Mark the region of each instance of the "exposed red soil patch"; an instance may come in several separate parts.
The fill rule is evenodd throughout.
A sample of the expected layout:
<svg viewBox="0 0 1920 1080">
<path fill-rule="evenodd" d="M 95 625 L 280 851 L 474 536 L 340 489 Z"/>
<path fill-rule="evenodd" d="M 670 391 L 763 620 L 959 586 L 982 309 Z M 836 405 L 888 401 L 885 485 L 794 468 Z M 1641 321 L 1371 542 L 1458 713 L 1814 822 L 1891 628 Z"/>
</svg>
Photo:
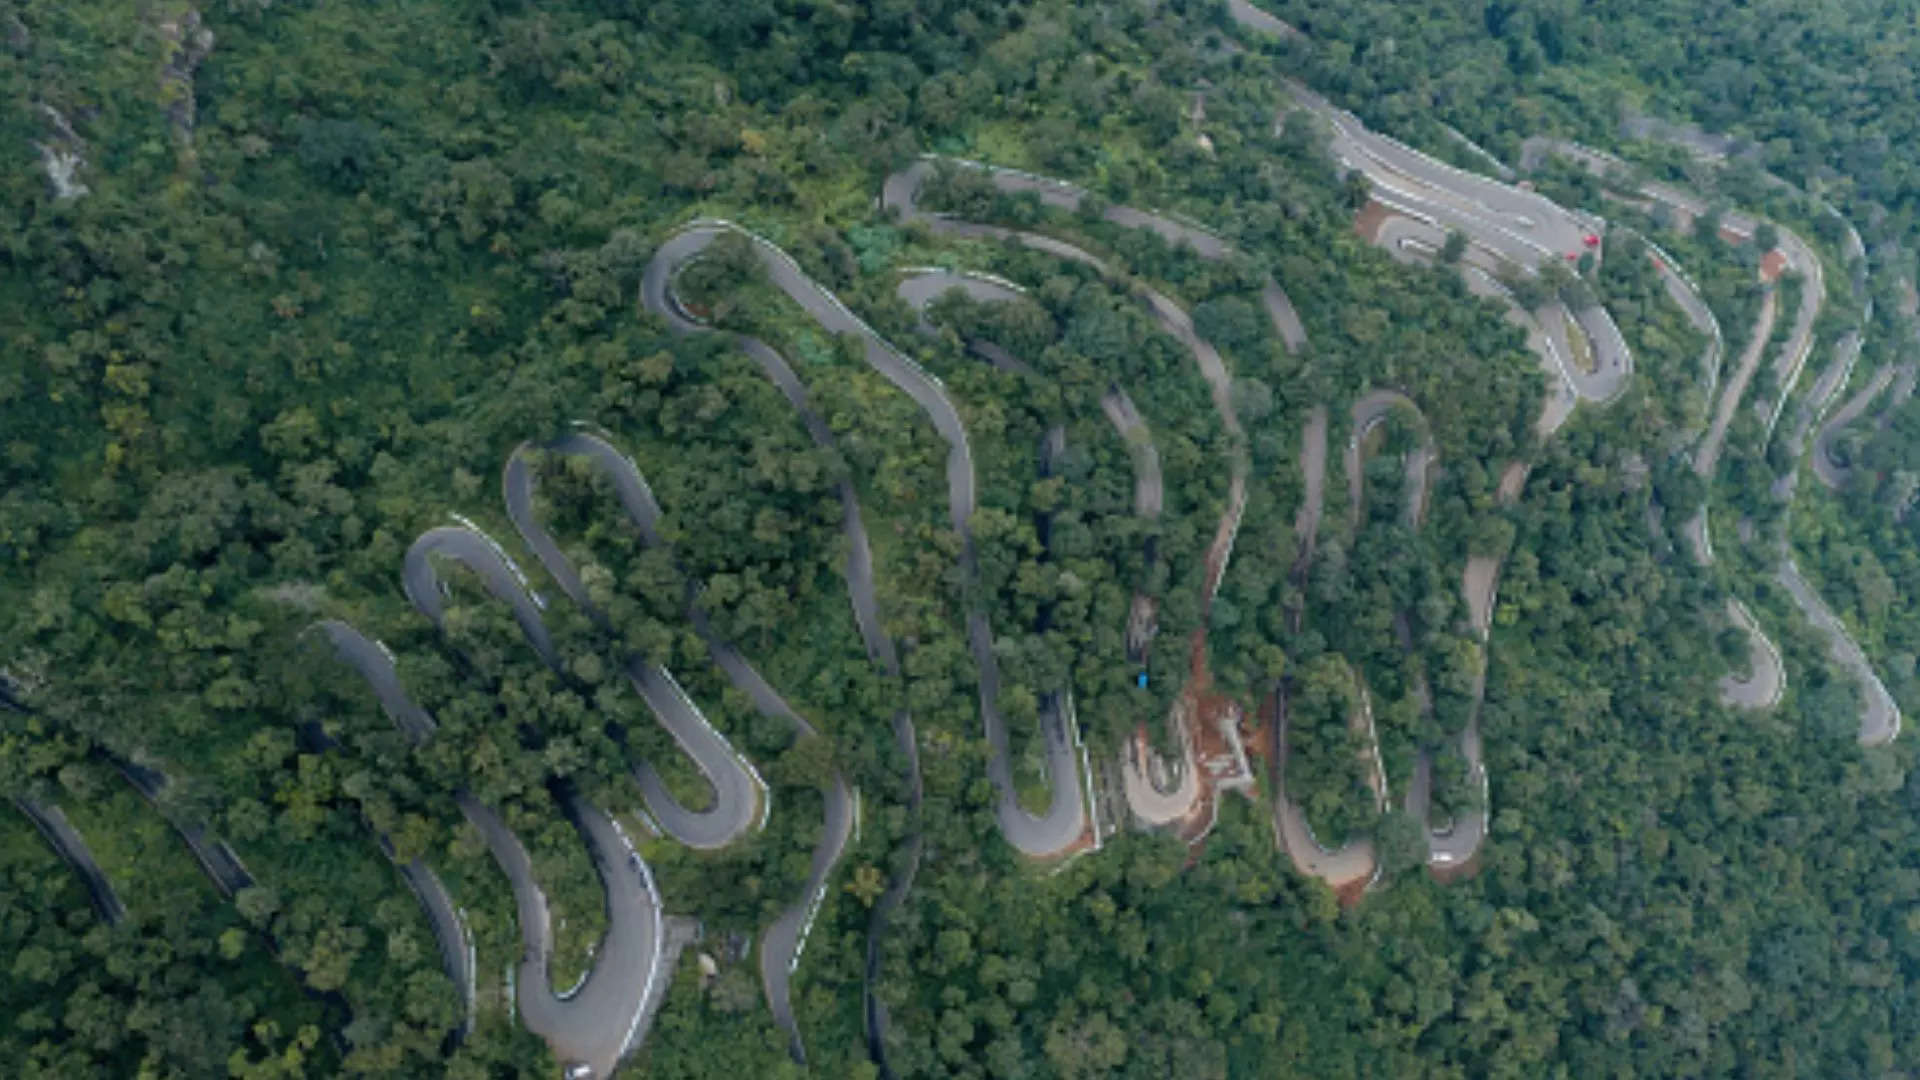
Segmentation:
<svg viewBox="0 0 1920 1080">
<path fill-rule="evenodd" d="M 1770 283 L 1777 281 L 1787 266 L 1786 256 L 1777 248 L 1767 252 L 1762 257 L 1759 264 L 1760 276 L 1762 280 Z"/>
<path fill-rule="evenodd" d="M 1369 244 L 1376 243 L 1379 229 L 1394 214 L 1388 208 L 1376 200 L 1370 199 L 1357 214 L 1354 225 L 1357 234 Z"/>
<path fill-rule="evenodd" d="M 1098 823 L 1090 812 L 1086 815 L 1088 823 L 1078 838 L 1066 848 L 1040 861 L 1051 863 L 1062 864 L 1083 853 L 1099 849 Z"/>
<path fill-rule="evenodd" d="M 1205 628 L 1194 631 L 1190 641 L 1190 674 L 1182 692 L 1183 701 L 1173 712 L 1190 728 L 1184 735 L 1191 740 L 1197 792 L 1192 808 L 1176 823 L 1176 832 L 1189 846 L 1201 842 L 1217 819 L 1219 803 L 1225 790 L 1251 788 L 1254 778 L 1238 734 L 1244 711 L 1239 703 L 1213 689 L 1206 659 Z"/>
<path fill-rule="evenodd" d="M 1189 646 L 1189 675 L 1173 713 L 1175 721 L 1188 729 L 1177 734 L 1191 745 L 1197 792 L 1192 808 L 1178 820 L 1176 831 L 1189 846 L 1202 840 L 1216 819 L 1222 790 L 1251 788 L 1254 780 L 1239 733 L 1244 711 L 1239 703 L 1213 689 L 1207 658 L 1205 623 L 1191 634 Z M 1223 520 L 1207 553 L 1204 614 L 1209 611 L 1224 572 L 1244 502 L 1244 482 L 1235 482 L 1230 498 L 1235 504 Z"/>
<path fill-rule="evenodd" d="M 1277 689 L 1268 694 L 1257 707 L 1254 726 L 1246 727 L 1243 717 L 1242 736 L 1250 760 L 1259 759 L 1269 764 L 1269 770 L 1276 754 L 1273 742 L 1277 734 L 1277 693 Z"/>
</svg>

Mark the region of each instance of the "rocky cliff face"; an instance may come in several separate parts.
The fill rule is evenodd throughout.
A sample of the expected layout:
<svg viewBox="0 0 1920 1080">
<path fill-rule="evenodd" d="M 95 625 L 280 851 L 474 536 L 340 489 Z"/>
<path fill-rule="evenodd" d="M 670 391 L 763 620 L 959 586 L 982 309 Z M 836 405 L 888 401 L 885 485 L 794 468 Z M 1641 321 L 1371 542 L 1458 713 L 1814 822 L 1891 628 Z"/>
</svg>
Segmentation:
<svg viewBox="0 0 1920 1080">
<path fill-rule="evenodd" d="M 166 48 L 159 88 L 176 141 L 180 144 L 183 164 L 191 164 L 194 158 L 193 140 L 196 118 L 194 73 L 214 48 L 215 34 L 203 24 L 197 8 L 189 8 L 182 16 L 162 20 L 157 28 Z"/>
</svg>

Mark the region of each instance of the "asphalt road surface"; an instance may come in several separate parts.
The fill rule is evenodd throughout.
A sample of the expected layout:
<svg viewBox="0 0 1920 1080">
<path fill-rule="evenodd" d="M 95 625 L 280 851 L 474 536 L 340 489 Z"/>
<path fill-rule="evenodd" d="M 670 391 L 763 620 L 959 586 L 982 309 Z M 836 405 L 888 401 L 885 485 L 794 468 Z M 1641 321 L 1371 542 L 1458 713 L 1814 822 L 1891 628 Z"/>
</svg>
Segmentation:
<svg viewBox="0 0 1920 1080">
<path fill-rule="evenodd" d="M 459 808 L 481 834 L 512 886 L 524 952 L 517 967 L 516 998 L 521 1018 L 528 1029 L 545 1040 L 565 1065 L 586 1065 L 592 1077 L 609 1077 L 622 1057 L 643 1040 L 642 1026 L 652 999 L 663 992 L 672 973 L 661 968 L 662 911 L 659 894 L 647 867 L 618 826 L 605 813 L 577 799 L 567 808 L 587 841 L 606 895 L 607 927 L 590 974 L 576 990 L 564 998 L 552 992 L 549 965 L 553 947 L 548 903 L 536 880 L 526 848 L 495 811 L 462 794 Z"/>
</svg>

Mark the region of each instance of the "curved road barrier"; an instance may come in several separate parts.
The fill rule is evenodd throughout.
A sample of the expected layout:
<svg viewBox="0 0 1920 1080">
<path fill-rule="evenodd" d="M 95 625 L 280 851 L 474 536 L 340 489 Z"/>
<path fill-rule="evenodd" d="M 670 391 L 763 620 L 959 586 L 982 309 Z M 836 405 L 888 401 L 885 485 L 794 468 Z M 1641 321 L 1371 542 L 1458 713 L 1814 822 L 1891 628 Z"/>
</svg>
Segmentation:
<svg viewBox="0 0 1920 1080">
<path fill-rule="evenodd" d="M 99 867 L 85 841 L 58 806 L 24 797 L 13 799 L 17 809 L 29 819 L 56 853 L 72 868 L 87 890 L 91 901 L 101 920 L 110 926 L 120 924 L 126 917 L 127 911 L 108 878 Z"/>
</svg>

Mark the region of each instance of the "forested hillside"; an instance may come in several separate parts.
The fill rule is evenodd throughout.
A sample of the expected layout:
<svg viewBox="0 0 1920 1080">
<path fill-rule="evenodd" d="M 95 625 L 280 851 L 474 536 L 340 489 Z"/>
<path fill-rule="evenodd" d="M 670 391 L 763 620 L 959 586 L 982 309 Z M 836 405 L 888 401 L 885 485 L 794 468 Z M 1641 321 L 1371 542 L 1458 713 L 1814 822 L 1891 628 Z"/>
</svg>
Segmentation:
<svg viewBox="0 0 1920 1080">
<path fill-rule="evenodd" d="M 0 1 L 0 791 L 0 1073 L 29 1077 L 624 1076 L 678 1077 L 1899 1076 L 1920 1056 L 1920 786 L 1902 719 L 1920 706 L 1920 404 L 1914 404 L 1920 168 L 1910 130 L 1917 4 L 1439 4 L 1187 0 L 799 3 L 226 0 L 207 6 Z"/>
</svg>

